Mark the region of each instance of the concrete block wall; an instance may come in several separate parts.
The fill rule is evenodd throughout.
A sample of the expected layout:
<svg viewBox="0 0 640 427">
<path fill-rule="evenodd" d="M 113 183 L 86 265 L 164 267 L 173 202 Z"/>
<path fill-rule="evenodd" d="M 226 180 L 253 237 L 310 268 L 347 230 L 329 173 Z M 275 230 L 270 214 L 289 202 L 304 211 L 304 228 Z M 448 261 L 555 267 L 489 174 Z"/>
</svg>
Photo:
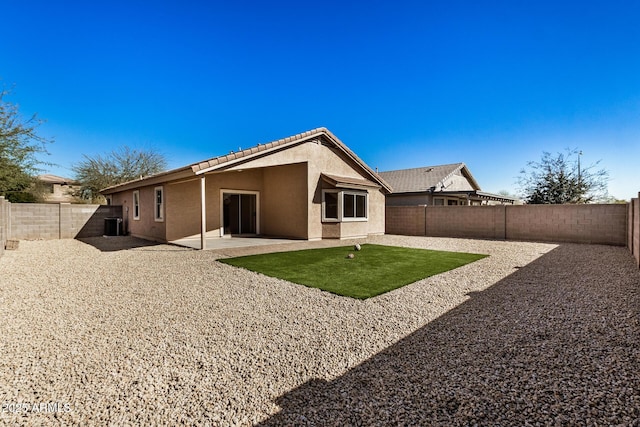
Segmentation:
<svg viewBox="0 0 640 427">
<path fill-rule="evenodd" d="M 9 213 L 10 203 L 2 196 L 0 196 L 0 257 L 4 252 L 7 239 L 8 241 L 9 225 Z"/>
<path fill-rule="evenodd" d="M 625 204 L 587 204 L 585 205 L 535 205 L 507 206 L 506 235 L 508 239 L 517 240 L 531 240 L 618 245 L 626 246 L 627 209 Z"/>
<path fill-rule="evenodd" d="M 611 204 L 609 205 L 529 205 L 515 206 L 507 205 L 485 206 L 419 206 L 407 207 L 399 206 L 387 207 L 386 214 L 387 234 L 420 235 L 424 236 L 475 238 L 586 243 L 618 245 L 627 245 L 628 238 L 627 221 L 627 206 L 623 204 Z M 424 220 L 425 226 L 418 224 Z"/>
<path fill-rule="evenodd" d="M 628 213 L 628 217 L 629 219 L 627 244 L 635 259 L 640 268 L 640 192 L 637 198 L 632 199 L 629 204 Z"/>
<path fill-rule="evenodd" d="M 105 218 L 122 218 L 122 206 L 92 205 L 82 205 L 60 204 L 60 238 L 77 238 L 99 236 L 103 235 L 105 231 Z"/>
<path fill-rule="evenodd" d="M 385 234 L 412 235 L 426 235 L 425 224 L 425 217 L 426 213 L 425 206 L 386 206 L 385 213 Z"/>
<path fill-rule="evenodd" d="M 59 210 L 59 205 L 55 204 L 25 203 L 11 203 L 10 210 L 10 218 L 11 222 L 10 237 L 16 239 L 56 239 L 60 238 L 59 225 L 60 221 Z"/>
<path fill-rule="evenodd" d="M 122 206 L 116 206 L 73 204 L 62 203 L 55 204 L 9 203 L 10 207 L 9 216 L 10 224 L 8 236 L 13 239 L 58 239 L 84 237 L 100 236 L 104 234 L 105 226 L 104 218 L 113 217 L 122 218 Z"/>
<path fill-rule="evenodd" d="M 448 237 L 480 238 L 501 239 L 505 239 L 505 210 L 506 206 L 429 206 L 425 208 L 426 214 L 426 236 Z"/>
</svg>

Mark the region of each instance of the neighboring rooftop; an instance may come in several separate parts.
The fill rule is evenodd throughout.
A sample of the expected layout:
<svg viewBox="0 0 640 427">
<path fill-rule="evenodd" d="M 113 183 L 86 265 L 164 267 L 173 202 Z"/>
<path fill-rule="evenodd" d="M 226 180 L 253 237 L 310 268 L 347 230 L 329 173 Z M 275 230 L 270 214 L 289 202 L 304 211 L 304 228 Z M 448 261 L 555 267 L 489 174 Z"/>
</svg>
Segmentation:
<svg viewBox="0 0 640 427">
<path fill-rule="evenodd" d="M 36 177 L 39 180 L 45 183 L 50 184 L 73 185 L 78 182 L 70 178 L 61 177 L 56 175 L 50 174 L 44 174 Z"/>
<path fill-rule="evenodd" d="M 464 163 L 462 163 L 432 166 L 428 166 L 416 168 L 379 172 L 379 175 L 393 187 L 393 193 L 420 192 L 428 191 L 434 187 L 438 188 L 450 177 L 455 174 L 461 175 L 468 179 L 470 183 L 477 191 L 481 188 Z"/>
</svg>

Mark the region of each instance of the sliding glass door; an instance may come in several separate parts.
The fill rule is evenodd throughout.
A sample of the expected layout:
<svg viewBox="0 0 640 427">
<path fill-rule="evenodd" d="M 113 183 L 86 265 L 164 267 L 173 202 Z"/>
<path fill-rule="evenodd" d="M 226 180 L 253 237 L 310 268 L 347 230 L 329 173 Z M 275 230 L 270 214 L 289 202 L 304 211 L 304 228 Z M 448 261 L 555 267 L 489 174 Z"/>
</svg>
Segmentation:
<svg viewBox="0 0 640 427">
<path fill-rule="evenodd" d="M 256 194 L 235 193 L 225 193 L 223 195 L 223 213 L 224 235 L 255 235 L 257 232 L 257 198 Z"/>
</svg>

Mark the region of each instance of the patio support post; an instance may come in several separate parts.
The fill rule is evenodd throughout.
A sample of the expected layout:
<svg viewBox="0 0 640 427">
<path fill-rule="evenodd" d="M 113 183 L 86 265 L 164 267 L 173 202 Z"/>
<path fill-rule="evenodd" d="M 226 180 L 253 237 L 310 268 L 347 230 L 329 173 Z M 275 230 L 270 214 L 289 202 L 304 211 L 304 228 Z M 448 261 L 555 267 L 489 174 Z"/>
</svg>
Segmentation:
<svg viewBox="0 0 640 427">
<path fill-rule="evenodd" d="M 201 218 L 201 250 L 206 249 L 206 202 L 205 179 L 205 175 L 203 174 L 200 180 L 200 190 Z"/>
</svg>

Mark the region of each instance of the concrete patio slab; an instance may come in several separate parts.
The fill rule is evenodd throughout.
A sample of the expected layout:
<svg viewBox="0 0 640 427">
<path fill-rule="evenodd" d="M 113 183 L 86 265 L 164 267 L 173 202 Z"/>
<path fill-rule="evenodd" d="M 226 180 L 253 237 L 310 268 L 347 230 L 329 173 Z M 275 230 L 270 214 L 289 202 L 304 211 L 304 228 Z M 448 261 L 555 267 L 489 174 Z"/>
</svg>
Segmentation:
<svg viewBox="0 0 640 427">
<path fill-rule="evenodd" d="M 261 237 L 229 237 L 221 238 L 207 235 L 205 250 L 214 250 L 236 248 L 261 246 L 300 242 L 303 240 L 297 240 Z M 170 243 L 195 249 L 201 249 L 201 244 L 200 235 L 186 237 L 185 238 L 172 241 Z"/>
</svg>

